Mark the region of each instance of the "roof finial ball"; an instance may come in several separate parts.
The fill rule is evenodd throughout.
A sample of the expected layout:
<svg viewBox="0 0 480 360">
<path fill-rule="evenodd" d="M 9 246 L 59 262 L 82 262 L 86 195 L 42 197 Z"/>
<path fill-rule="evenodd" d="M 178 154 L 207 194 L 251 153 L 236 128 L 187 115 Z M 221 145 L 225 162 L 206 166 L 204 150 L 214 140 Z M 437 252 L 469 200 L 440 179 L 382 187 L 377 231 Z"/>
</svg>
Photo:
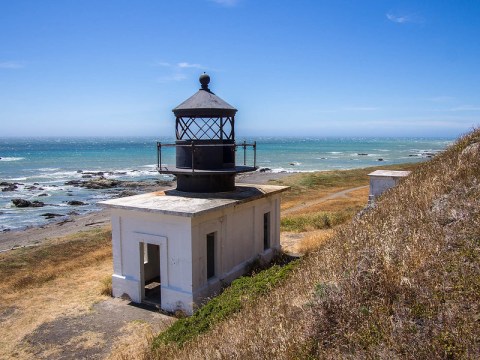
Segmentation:
<svg viewBox="0 0 480 360">
<path fill-rule="evenodd" d="M 204 72 L 201 76 L 200 74 L 199 80 L 201 84 L 201 88 L 204 90 L 205 90 L 209 91 L 208 86 L 208 85 L 210 82 L 210 76 Z"/>
</svg>

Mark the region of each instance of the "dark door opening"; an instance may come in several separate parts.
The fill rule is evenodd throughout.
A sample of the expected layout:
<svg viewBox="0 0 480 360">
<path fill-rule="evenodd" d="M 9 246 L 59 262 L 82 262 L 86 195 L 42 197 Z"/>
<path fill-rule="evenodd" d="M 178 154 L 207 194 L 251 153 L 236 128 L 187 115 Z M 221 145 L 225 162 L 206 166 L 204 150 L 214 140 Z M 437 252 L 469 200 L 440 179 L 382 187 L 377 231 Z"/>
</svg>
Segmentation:
<svg viewBox="0 0 480 360">
<path fill-rule="evenodd" d="M 266 212 L 268 213 L 264 213 L 263 220 L 263 240 L 264 250 L 266 250 L 270 248 L 270 212 Z"/>
<path fill-rule="evenodd" d="M 144 243 L 143 246 L 143 270 L 144 292 L 143 300 L 150 303 L 161 304 L 161 292 L 160 269 L 160 247 L 159 245 Z"/>
<path fill-rule="evenodd" d="M 215 276 L 215 233 L 210 233 L 206 235 L 207 256 L 207 279 L 209 279 Z"/>
</svg>

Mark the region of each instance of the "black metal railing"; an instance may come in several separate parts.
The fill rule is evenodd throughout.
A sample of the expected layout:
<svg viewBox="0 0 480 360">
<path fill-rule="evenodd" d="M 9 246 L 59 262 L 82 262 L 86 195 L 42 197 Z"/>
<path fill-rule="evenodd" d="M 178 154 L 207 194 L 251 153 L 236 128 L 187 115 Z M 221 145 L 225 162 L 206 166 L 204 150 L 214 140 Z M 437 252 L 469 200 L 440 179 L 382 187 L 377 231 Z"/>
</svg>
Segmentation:
<svg viewBox="0 0 480 360">
<path fill-rule="evenodd" d="M 200 147 L 234 147 L 236 152 L 238 148 L 243 148 L 243 165 L 247 167 L 247 148 L 251 147 L 253 150 L 253 168 L 256 168 L 256 140 L 252 143 L 247 143 L 245 140 L 243 143 L 237 144 L 196 144 L 192 143 L 188 144 L 178 144 L 170 143 L 164 144 L 160 142 L 157 142 L 157 171 L 169 171 L 167 167 L 163 167 L 166 170 L 162 170 L 162 148 L 165 147 L 191 147 L 192 167 L 191 171 L 195 173 L 194 163 L 195 165 L 195 148 Z"/>
</svg>

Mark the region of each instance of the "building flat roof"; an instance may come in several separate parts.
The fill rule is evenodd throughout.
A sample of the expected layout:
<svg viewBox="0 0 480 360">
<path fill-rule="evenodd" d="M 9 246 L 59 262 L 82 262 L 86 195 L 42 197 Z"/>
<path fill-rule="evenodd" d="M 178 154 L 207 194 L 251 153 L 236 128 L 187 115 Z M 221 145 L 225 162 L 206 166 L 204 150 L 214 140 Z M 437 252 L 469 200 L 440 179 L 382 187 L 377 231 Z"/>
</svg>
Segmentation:
<svg viewBox="0 0 480 360">
<path fill-rule="evenodd" d="M 116 209 L 134 210 L 143 212 L 147 212 L 189 217 L 194 217 L 211 211 L 238 205 L 242 203 L 270 196 L 287 190 L 289 186 L 282 186 L 250 184 L 236 184 L 236 191 L 217 193 L 191 193 L 174 190 L 167 190 L 103 201 L 98 203 L 104 206 Z"/>
<path fill-rule="evenodd" d="M 411 172 L 412 171 L 404 171 L 386 170 L 377 170 L 373 172 L 367 175 L 370 176 L 374 176 L 393 177 L 404 177 L 408 176 Z"/>
</svg>

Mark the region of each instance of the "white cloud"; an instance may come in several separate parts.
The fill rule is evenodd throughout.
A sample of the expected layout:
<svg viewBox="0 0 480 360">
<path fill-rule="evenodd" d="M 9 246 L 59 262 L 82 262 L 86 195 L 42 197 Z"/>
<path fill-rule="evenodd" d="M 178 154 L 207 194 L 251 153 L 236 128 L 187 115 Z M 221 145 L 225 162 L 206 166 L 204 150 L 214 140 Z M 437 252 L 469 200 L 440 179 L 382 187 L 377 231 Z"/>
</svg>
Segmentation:
<svg viewBox="0 0 480 360">
<path fill-rule="evenodd" d="M 420 16 L 416 14 L 397 14 L 390 12 L 389 11 L 386 15 L 387 19 L 392 22 L 400 24 L 411 23 L 415 23 L 419 24 L 424 22 L 424 19 Z"/>
<path fill-rule="evenodd" d="M 25 66 L 24 64 L 20 62 L 10 61 L 6 61 L 4 62 L 0 62 L 0 69 L 17 69 L 24 68 Z"/>
<path fill-rule="evenodd" d="M 204 67 L 202 65 L 198 64 L 191 64 L 187 62 L 181 62 L 176 65 L 180 68 L 192 68 L 203 69 Z"/>
<path fill-rule="evenodd" d="M 166 68 L 171 73 L 157 79 L 157 81 L 164 83 L 164 82 L 181 81 L 186 79 L 190 76 L 188 76 L 192 69 L 199 69 L 206 70 L 207 68 L 202 65 L 197 63 L 181 62 L 174 64 L 168 62 L 160 61 L 154 64 L 154 66 Z"/>
<path fill-rule="evenodd" d="M 232 7 L 237 5 L 239 2 L 239 0 L 210 0 L 210 1 L 218 4 L 222 6 L 228 7 Z"/>
</svg>

